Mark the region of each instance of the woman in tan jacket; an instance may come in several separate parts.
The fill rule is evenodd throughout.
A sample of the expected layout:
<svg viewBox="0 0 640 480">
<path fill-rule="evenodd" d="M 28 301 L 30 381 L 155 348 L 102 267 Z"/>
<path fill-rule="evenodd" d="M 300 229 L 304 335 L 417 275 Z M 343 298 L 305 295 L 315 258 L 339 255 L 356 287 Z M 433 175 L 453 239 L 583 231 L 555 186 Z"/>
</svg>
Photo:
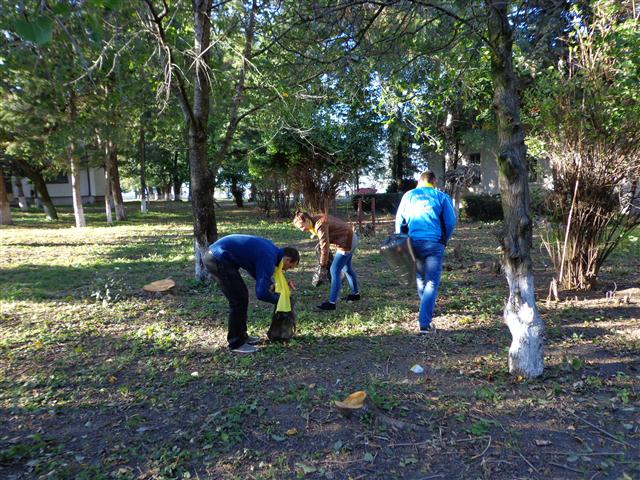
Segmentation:
<svg viewBox="0 0 640 480">
<path fill-rule="evenodd" d="M 355 301 L 360 300 L 356 271 L 352 268 L 352 257 L 358 243 L 358 238 L 349 224 L 335 217 L 327 215 L 312 216 L 305 212 L 298 210 L 295 214 L 293 223 L 300 230 L 313 233 L 318 239 L 320 251 L 320 265 L 324 268 L 328 268 L 329 245 L 333 245 L 338 249 L 330 266 L 331 278 L 331 286 L 328 300 L 317 306 L 320 311 L 335 310 L 337 300 L 341 286 L 341 272 L 344 272 L 352 292 L 342 299 L 349 301 Z"/>
</svg>

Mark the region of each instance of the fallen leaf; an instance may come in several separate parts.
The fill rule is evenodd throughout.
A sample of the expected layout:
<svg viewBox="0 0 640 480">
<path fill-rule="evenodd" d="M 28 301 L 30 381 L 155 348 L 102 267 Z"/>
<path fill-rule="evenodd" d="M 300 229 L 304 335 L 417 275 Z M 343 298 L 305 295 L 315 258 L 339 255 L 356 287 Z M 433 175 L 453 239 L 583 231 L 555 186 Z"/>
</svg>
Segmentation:
<svg viewBox="0 0 640 480">
<path fill-rule="evenodd" d="M 342 401 L 335 401 L 335 405 L 340 408 L 347 409 L 358 409 L 362 407 L 367 396 L 366 392 L 362 391 L 358 391 L 353 393 L 348 396 Z"/>
<path fill-rule="evenodd" d="M 281 442 L 286 440 L 286 437 L 274 434 L 272 434 L 271 437 L 274 440 L 278 442 Z"/>
<path fill-rule="evenodd" d="M 363 461 L 367 462 L 372 463 L 374 459 L 374 456 L 369 452 L 365 453 L 365 454 L 363 458 Z"/>
<path fill-rule="evenodd" d="M 298 432 L 299 431 L 295 428 L 290 428 L 292 429 L 288 429 L 286 433 L 289 436 L 293 436 L 297 434 Z"/>
<path fill-rule="evenodd" d="M 547 446 L 552 444 L 552 442 L 548 440 L 536 439 L 535 438 L 534 442 L 536 446 Z"/>
</svg>

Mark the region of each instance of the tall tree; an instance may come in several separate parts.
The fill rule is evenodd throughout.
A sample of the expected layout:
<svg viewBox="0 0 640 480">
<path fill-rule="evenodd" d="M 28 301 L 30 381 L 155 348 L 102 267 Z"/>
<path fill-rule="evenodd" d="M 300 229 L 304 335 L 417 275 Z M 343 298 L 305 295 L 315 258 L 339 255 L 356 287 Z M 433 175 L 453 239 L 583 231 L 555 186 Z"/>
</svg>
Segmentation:
<svg viewBox="0 0 640 480">
<path fill-rule="evenodd" d="M 144 0 L 147 8 L 146 24 L 153 33 L 159 47 L 159 55 L 165 69 L 171 72 L 175 79 L 172 85 L 181 108 L 188 131 L 189 160 L 191 172 L 191 187 L 194 228 L 195 278 L 204 279 L 207 275 L 202 260 L 210 244 L 217 239 L 217 228 L 213 200 L 213 176 L 209 166 L 207 154 L 208 146 L 208 123 L 210 103 L 210 75 L 209 69 L 212 3 L 205 0 L 196 0 L 192 1 L 193 25 L 193 52 L 196 60 L 192 73 L 193 94 L 189 93 L 186 79 L 175 63 L 174 48 L 169 42 L 165 26 L 167 22 L 168 6 L 164 3 L 164 8 L 158 9 L 153 0 Z"/>
<path fill-rule="evenodd" d="M 504 224 L 500 239 L 502 250 L 502 261 L 509 288 L 509 296 L 504 309 L 504 319 L 512 335 L 512 341 L 509 351 L 509 369 L 511 373 L 530 378 L 539 376 L 544 368 L 543 345 L 544 326 L 536 306 L 533 271 L 530 253 L 533 223 L 530 214 L 530 204 L 524 130 L 520 118 L 517 82 L 513 69 L 513 29 L 509 20 L 509 0 L 488 0 L 487 4 L 488 14 L 487 26 L 488 38 L 491 51 L 491 74 L 494 87 L 493 106 L 497 121 L 499 182 L 504 216 Z"/>
</svg>

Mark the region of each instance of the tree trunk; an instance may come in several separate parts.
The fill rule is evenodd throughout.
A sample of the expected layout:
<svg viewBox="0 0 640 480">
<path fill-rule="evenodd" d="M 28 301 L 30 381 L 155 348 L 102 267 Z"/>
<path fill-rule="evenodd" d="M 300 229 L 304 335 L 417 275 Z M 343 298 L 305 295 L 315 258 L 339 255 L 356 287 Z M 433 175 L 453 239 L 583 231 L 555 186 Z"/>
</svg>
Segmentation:
<svg viewBox="0 0 640 480">
<path fill-rule="evenodd" d="M 22 183 L 22 179 L 17 173 L 14 177 L 14 190 L 16 191 L 18 199 L 18 203 L 20 211 L 24 212 L 28 211 L 28 203 L 26 198 L 24 194 Z"/>
<path fill-rule="evenodd" d="M 141 121 L 140 131 L 139 138 L 139 149 L 140 171 L 141 199 L 141 212 L 145 214 L 148 210 L 147 199 L 148 199 L 146 182 L 146 143 L 145 136 L 144 115 Z"/>
<path fill-rule="evenodd" d="M 83 207 L 80 186 L 81 179 L 80 176 L 80 161 L 74 150 L 74 146 L 71 142 L 67 148 L 69 160 L 73 203 L 76 228 L 86 227 L 86 222 Z"/>
<path fill-rule="evenodd" d="M 41 173 L 41 171 L 31 165 L 27 162 L 22 160 L 13 159 L 12 162 L 31 182 L 36 190 L 38 196 L 48 220 L 58 220 L 58 217 L 56 209 L 47 190 L 46 183 Z"/>
<path fill-rule="evenodd" d="M 105 188 L 105 194 L 104 196 L 105 204 L 106 220 L 108 225 L 113 225 L 112 206 L 112 197 L 110 188 Z M 109 169 L 105 165 L 104 173 L 105 187 L 110 185 Z"/>
<path fill-rule="evenodd" d="M 193 0 L 192 5 L 194 17 L 194 44 L 193 55 L 200 60 L 196 63 L 192 100 L 189 96 L 186 81 L 180 70 L 176 68 L 172 57 L 173 53 L 165 31 L 163 21 L 165 14 L 156 11 L 153 1 L 145 0 L 150 17 L 150 21 L 154 24 L 157 40 L 163 48 L 161 58 L 164 67 L 172 72 L 176 79 L 172 84 L 174 88 L 188 128 L 188 141 L 190 176 L 190 186 L 194 226 L 194 241 L 195 275 L 197 279 L 204 280 L 208 275 L 202 259 L 211 243 L 217 239 L 217 229 L 213 199 L 213 176 L 208 164 L 207 152 L 208 142 L 208 121 L 210 105 L 210 77 L 207 71 L 210 55 L 210 20 L 212 3 L 205 0 Z"/>
<path fill-rule="evenodd" d="M 117 153 L 117 148 L 110 138 L 106 143 L 105 167 L 109 172 L 109 184 L 105 185 L 105 192 L 108 187 L 111 191 L 111 194 L 115 208 L 116 216 L 117 221 L 126 220 L 126 213 L 123 200 L 119 176 Z"/>
<path fill-rule="evenodd" d="M 512 336 L 512 343 L 509 350 L 509 372 L 529 379 L 541 375 L 544 367 L 543 348 L 543 335 L 544 327 L 535 303 L 534 281 L 530 253 L 532 241 L 532 223 L 529 213 L 529 199 L 524 132 L 519 116 L 519 102 L 512 62 L 513 37 L 507 14 L 509 2 L 505 0 L 489 1 L 488 33 L 492 49 L 491 72 L 494 89 L 493 107 L 496 115 L 499 147 L 497 161 L 499 169 L 499 182 L 504 213 L 504 225 L 500 240 L 502 251 L 502 261 L 509 288 L 509 296 L 504 311 L 504 318 Z"/>
<path fill-rule="evenodd" d="M 194 222 L 195 277 L 203 281 L 208 275 L 202 259 L 208 250 L 209 245 L 217 239 L 217 228 L 213 200 L 213 176 L 208 164 L 208 121 L 210 105 L 210 91 L 209 74 L 204 66 L 198 63 L 196 69 L 196 77 L 193 89 L 193 110 L 191 119 L 187 116 L 189 126 L 188 137 L 189 159 L 191 170 L 192 195 L 193 199 L 192 206 Z M 194 52 L 201 60 L 203 65 L 208 65 L 210 53 L 210 28 L 211 2 L 204 0 L 194 0 L 193 5 L 194 10 L 195 38 L 195 45 Z"/>
<path fill-rule="evenodd" d="M 174 162 L 172 176 L 173 189 L 174 193 L 173 201 L 177 202 L 181 202 L 181 191 L 182 179 L 181 179 L 178 167 L 178 149 L 174 153 Z"/>
<path fill-rule="evenodd" d="M 6 187 L 4 173 L 2 168 L 0 168 L 0 225 L 10 225 L 13 223 L 12 220 L 11 209 Z"/>
<path fill-rule="evenodd" d="M 244 189 L 238 185 L 238 178 L 233 177 L 231 181 L 231 185 L 230 190 L 235 202 L 236 206 L 243 209 L 243 199 Z"/>
<path fill-rule="evenodd" d="M 71 178 L 72 193 L 75 221 L 77 228 L 81 228 L 86 226 L 86 221 L 83 206 L 81 193 L 80 160 L 77 154 L 74 142 L 70 139 L 67 145 L 67 156 L 69 163 L 69 170 Z M 70 124 L 75 124 L 77 120 L 76 99 L 74 90 L 70 90 L 69 95 L 69 116 Z M 105 189 L 109 187 L 105 186 Z"/>
</svg>

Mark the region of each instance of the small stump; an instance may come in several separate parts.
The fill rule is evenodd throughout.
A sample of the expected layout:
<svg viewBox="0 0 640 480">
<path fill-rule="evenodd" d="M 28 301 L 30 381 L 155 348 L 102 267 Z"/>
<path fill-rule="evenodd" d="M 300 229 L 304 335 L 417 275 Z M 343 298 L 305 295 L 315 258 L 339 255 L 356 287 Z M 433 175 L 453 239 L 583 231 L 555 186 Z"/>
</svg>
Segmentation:
<svg viewBox="0 0 640 480">
<path fill-rule="evenodd" d="M 176 285 L 175 281 L 169 278 L 164 279 L 160 280 L 147 284 L 141 289 L 147 294 L 155 296 L 161 296 L 174 293 Z"/>
<path fill-rule="evenodd" d="M 335 401 L 334 404 L 338 412 L 346 418 L 349 419 L 353 417 L 359 418 L 363 415 L 368 413 L 373 415 L 375 421 L 383 423 L 395 430 L 401 430 L 409 426 L 405 423 L 391 417 L 382 412 L 379 408 L 375 406 L 365 391 L 358 391 L 351 394 L 342 401 Z"/>
</svg>

